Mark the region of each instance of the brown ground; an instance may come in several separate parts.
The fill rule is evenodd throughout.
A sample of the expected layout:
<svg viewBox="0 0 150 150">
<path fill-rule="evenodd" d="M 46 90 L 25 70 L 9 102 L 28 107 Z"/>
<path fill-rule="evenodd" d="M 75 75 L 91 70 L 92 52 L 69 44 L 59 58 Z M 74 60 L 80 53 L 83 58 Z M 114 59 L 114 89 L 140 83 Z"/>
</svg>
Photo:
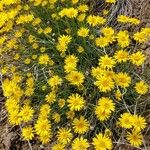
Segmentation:
<svg viewBox="0 0 150 150">
<path fill-rule="evenodd" d="M 19 128 L 10 126 L 7 120 L 6 110 L 4 108 L 4 98 L 2 97 L 0 97 L 0 150 L 30 150 L 29 146 L 27 142 L 22 142 L 22 140 L 20 138 L 19 132 Z M 132 3 L 130 3 L 130 8 L 132 12 L 133 15 L 134 13 L 136 17 L 137 15 L 142 21 L 141 27 L 150 27 L 150 0 L 127 0 Z M 144 50 L 148 57 L 147 66 L 148 68 L 150 65 L 150 42 L 149 42 L 145 45 L 147 46 L 142 46 L 143 51 Z M 32 148 L 34 150 L 42 150 L 42 146 L 38 143 L 33 142 L 32 144 L 31 142 Z M 118 148 L 114 148 L 117 150 L 136 150 L 135 148 L 127 147 L 123 147 L 125 146 Z M 150 132 L 149 130 L 145 139 L 148 144 L 148 142 L 150 143 Z M 43 149 L 47 150 L 49 150 L 52 148 L 48 148 L 48 145 L 46 149 L 46 147 Z M 146 150 L 150 150 L 150 144 L 149 145 Z M 148 121 L 150 125 L 150 118 L 148 118 Z M 3 94 L 1 93 L 0 93 L 1 96 Z"/>
</svg>

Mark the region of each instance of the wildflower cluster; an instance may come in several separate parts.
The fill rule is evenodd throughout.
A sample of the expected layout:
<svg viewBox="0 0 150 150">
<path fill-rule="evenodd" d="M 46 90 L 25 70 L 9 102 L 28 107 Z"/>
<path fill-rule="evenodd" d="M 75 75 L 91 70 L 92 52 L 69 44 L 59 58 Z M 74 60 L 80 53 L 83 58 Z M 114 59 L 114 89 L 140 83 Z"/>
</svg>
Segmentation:
<svg viewBox="0 0 150 150">
<path fill-rule="evenodd" d="M 68 148 L 75 150 L 85 150 L 92 147 L 96 150 L 108 150 L 113 149 L 114 138 L 118 138 L 121 134 L 120 129 L 124 130 L 126 140 L 133 146 L 137 147 L 142 146 L 143 135 L 142 134 L 146 126 L 146 120 L 137 107 L 141 97 L 149 92 L 148 81 L 142 77 L 137 72 L 138 68 L 140 70 L 146 59 L 146 55 L 137 47 L 146 42 L 150 37 L 150 28 L 143 28 L 139 31 L 135 33 L 130 33 L 127 27 L 117 30 L 113 27 L 106 25 L 107 21 L 107 15 L 108 9 L 95 15 L 85 0 L 30 0 L 25 3 L 20 0 L 2 0 L 0 3 L 0 47 L 2 83 L 3 93 L 6 99 L 5 105 L 8 112 L 8 116 L 10 124 L 20 126 L 22 130 L 22 138 L 27 141 L 37 139 L 43 144 L 53 143 L 51 150 L 64 150 Z M 122 15 L 119 15 L 117 19 L 118 23 L 128 24 L 133 27 L 141 22 L 138 19 Z M 105 0 L 110 5 L 118 2 L 115 0 Z"/>
</svg>

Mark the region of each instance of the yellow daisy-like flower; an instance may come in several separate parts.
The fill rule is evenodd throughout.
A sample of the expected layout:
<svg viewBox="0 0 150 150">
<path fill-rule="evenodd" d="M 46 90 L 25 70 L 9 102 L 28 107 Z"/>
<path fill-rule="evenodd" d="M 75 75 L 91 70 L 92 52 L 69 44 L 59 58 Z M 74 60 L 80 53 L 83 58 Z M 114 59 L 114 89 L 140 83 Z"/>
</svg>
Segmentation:
<svg viewBox="0 0 150 150">
<path fill-rule="evenodd" d="M 118 45 L 122 47 L 120 48 L 124 48 L 128 46 L 129 46 L 130 42 L 128 31 L 119 31 L 117 35 L 117 37 Z"/>
<path fill-rule="evenodd" d="M 87 14 L 83 13 L 79 15 L 78 16 L 77 20 L 80 22 L 84 21 L 84 20 L 86 16 L 86 15 Z"/>
<path fill-rule="evenodd" d="M 72 134 L 70 129 L 64 128 L 60 128 L 57 133 L 57 138 L 60 143 L 65 144 L 69 143 L 70 142 L 72 138 Z"/>
<path fill-rule="evenodd" d="M 26 127 L 22 128 L 22 136 L 24 140 L 32 140 L 34 136 L 32 127 L 28 126 L 30 127 Z"/>
<path fill-rule="evenodd" d="M 105 37 L 98 37 L 98 39 L 97 37 L 95 41 L 96 45 L 97 46 L 103 48 L 109 45 L 109 38 Z"/>
<path fill-rule="evenodd" d="M 132 54 L 131 53 L 130 60 L 131 62 L 136 65 L 139 66 L 143 64 L 146 58 L 144 54 L 140 51 L 137 52 Z"/>
<path fill-rule="evenodd" d="M 115 93 L 115 98 L 119 101 L 120 101 L 122 97 L 122 92 L 121 94 L 120 90 L 117 90 Z"/>
<path fill-rule="evenodd" d="M 79 12 L 83 12 L 84 13 L 88 11 L 89 9 L 88 5 L 82 4 L 83 5 L 79 5 L 78 10 Z"/>
<path fill-rule="evenodd" d="M 51 135 L 52 134 L 47 132 L 47 134 L 41 135 L 40 134 L 39 139 L 42 143 L 42 144 L 46 144 L 50 141 Z"/>
<path fill-rule="evenodd" d="M 74 139 L 73 143 L 72 144 L 72 150 L 87 150 L 90 146 L 90 145 L 87 140 L 88 139 L 84 139 L 83 137 L 78 138 Z"/>
<path fill-rule="evenodd" d="M 65 150 L 65 148 L 64 144 L 60 143 L 57 143 L 52 146 L 52 150 Z"/>
<path fill-rule="evenodd" d="M 91 73 L 93 77 L 97 78 L 98 77 L 103 75 L 104 71 L 102 68 L 98 67 L 94 68 L 96 67 L 92 67 Z"/>
<path fill-rule="evenodd" d="M 79 86 L 84 82 L 84 78 L 85 78 L 83 74 L 84 73 L 82 73 L 78 71 L 73 71 L 69 73 L 66 77 L 67 80 L 73 85 Z"/>
<path fill-rule="evenodd" d="M 32 119 L 34 111 L 31 106 L 25 105 L 21 110 L 19 114 L 22 118 L 23 121 L 26 122 L 30 121 Z"/>
<path fill-rule="evenodd" d="M 100 106 L 99 105 L 95 107 L 95 113 L 98 119 L 98 120 L 103 121 L 107 120 L 110 116 L 111 115 L 111 111 L 107 110 L 105 110 Z"/>
<path fill-rule="evenodd" d="M 59 107 L 62 108 L 65 106 L 65 101 L 66 103 L 65 99 L 60 99 L 58 102 Z"/>
<path fill-rule="evenodd" d="M 107 120 L 110 116 L 113 110 L 114 112 L 115 108 L 115 105 L 111 99 L 107 97 L 103 97 L 99 99 L 98 104 L 95 109 L 95 113 L 98 119 L 101 121 Z"/>
<path fill-rule="evenodd" d="M 114 103 L 110 98 L 106 97 L 103 97 L 99 99 L 98 104 L 98 105 L 102 107 L 104 111 L 105 110 L 114 111 L 115 109 L 115 104 Z"/>
<path fill-rule="evenodd" d="M 69 104 L 68 105 L 70 109 L 70 110 L 74 111 L 72 110 L 78 111 L 82 109 L 83 109 L 85 103 L 84 98 L 80 96 L 80 95 L 76 93 L 77 94 L 73 94 L 70 96 L 69 97 L 67 101 Z"/>
<path fill-rule="evenodd" d="M 62 36 L 58 37 L 58 43 L 65 44 L 63 45 L 68 45 L 71 41 L 72 37 L 68 35 L 60 35 Z"/>
<path fill-rule="evenodd" d="M 51 60 L 49 56 L 47 54 L 43 54 L 39 56 L 39 64 L 44 65 L 48 65 Z"/>
<path fill-rule="evenodd" d="M 129 129 L 132 128 L 132 123 L 133 125 L 132 120 L 132 115 L 129 113 L 123 113 L 119 119 L 119 124 L 121 127 Z"/>
<path fill-rule="evenodd" d="M 35 129 L 36 134 L 40 136 L 46 136 L 50 134 L 51 132 L 51 125 L 48 120 L 49 119 L 44 119 L 46 118 L 42 119 L 38 119 L 37 122 L 34 127 Z"/>
<path fill-rule="evenodd" d="M 58 113 L 54 113 L 52 117 L 52 119 L 53 119 L 55 123 L 59 123 L 61 118 L 61 115 Z"/>
<path fill-rule="evenodd" d="M 94 27 L 98 25 L 103 24 L 106 22 L 106 19 L 102 17 L 98 16 L 91 15 L 87 17 L 87 23 L 92 26 Z"/>
<path fill-rule="evenodd" d="M 143 81 L 139 81 L 141 82 L 137 82 L 135 85 L 135 89 L 137 93 L 143 95 L 147 93 L 148 91 L 149 86 L 147 85 L 148 84 Z"/>
<path fill-rule="evenodd" d="M 78 31 L 77 33 L 79 35 L 77 36 L 86 37 L 89 35 L 89 29 L 87 28 L 81 27 Z"/>
<path fill-rule="evenodd" d="M 44 29 L 43 32 L 44 34 L 48 34 L 52 32 L 52 28 L 50 27 L 48 27 Z"/>
<path fill-rule="evenodd" d="M 62 84 L 62 80 L 58 75 L 54 75 L 56 76 L 52 76 L 48 81 L 48 84 L 53 88 L 57 86 Z"/>
<path fill-rule="evenodd" d="M 115 65 L 116 64 L 115 60 L 111 57 L 110 57 L 107 55 L 103 56 L 99 59 L 99 66 L 103 69 L 112 69 Z"/>
<path fill-rule="evenodd" d="M 136 115 L 133 115 L 132 118 L 132 124 L 135 130 L 139 131 L 143 130 L 146 126 L 147 123 L 146 122 L 145 118 L 139 115 L 140 116 Z"/>
<path fill-rule="evenodd" d="M 70 7 L 72 8 L 65 8 L 61 11 L 59 13 L 60 16 L 63 17 L 65 16 L 69 18 L 76 18 L 78 14 L 78 10 L 74 8 Z"/>
<path fill-rule="evenodd" d="M 102 32 L 104 36 L 112 36 L 115 32 L 113 28 L 111 27 L 104 27 L 103 29 L 102 27 L 101 34 Z"/>
<path fill-rule="evenodd" d="M 133 35 L 133 39 L 138 42 L 141 43 L 143 43 L 147 41 L 148 39 L 147 34 L 146 36 L 145 32 L 137 32 Z"/>
<path fill-rule="evenodd" d="M 110 138 L 108 137 L 107 137 L 101 133 L 100 133 L 96 135 L 97 136 L 93 138 L 93 143 L 92 143 L 94 146 L 95 150 L 111 150 L 112 148 L 112 142 Z"/>
<path fill-rule="evenodd" d="M 115 3 L 117 1 L 115 0 L 106 0 L 107 3 Z"/>
<path fill-rule="evenodd" d="M 56 100 L 56 93 L 53 91 L 51 92 L 47 95 L 45 96 L 45 100 L 49 103 L 51 104 L 55 102 Z"/>
<path fill-rule="evenodd" d="M 88 119 L 86 119 L 82 116 L 81 115 L 79 119 L 75 118 L 73 121 L 73 124 L 72 122 L 73 128 L 75 133 L 83 134 L 89 130 L 89 122 L 86 120 Z"/>
<path fill-rule="evenodd" d="M 100 76 L 102 77 L 97 77 L 97 81 L 94 82 L 94 84 L 98 87 L 100 92 L 110 92 L 114 87 L 114 82 L 112 78 L 110 77 L 104 76 Z"/>
<path fill-rule="evenodd" d="M 129 86 L 131 82 L 131 77 L 126 73 L 121 72 L 117 74 L 116 74 L 114 78 L 117 85 L 123 88 L 125 88 L 129 87 Z"/>
<path fill-rule="evenodd" d="M 135 130 L 132 130 L 131 134 L 129 131 L 127 134 L 127 139 L 130 143 L 131 145 L 136 146 L 138 147 L 142 145 L 143 139 L 143 137 L 141 133 Z"/>
<path fill-rule="evenodd" d="M 122 63 L 120 62 L 125 62 L 129 59 L 129 55 L 127 51 L 123 50 L 121 50 L 117 51 L 114 55 L 114 58 L 118 61 L 116 62 Z"/>
<path fill-rule="evenodd" d="M 67 56 L 66 56 L 64 61 L 66 65 L 69 64 L 78 64 L 76 63 L 80 60 L 74 55 L 69 55 Z"/>
<path fill-rule="evenodd" d="M 75 112 L 70 110 L 70 112 L 69 110 L 66 114 L 68 120 L 69 119 L 73 120 L 75 116 Z"/>
<path fill-rule="evenodd" d="M 9 114 L 9 119 L 8 117 L 10 124 L 14 125 L 18 125 L 21 124 L 22 119 L 20 115 L 19 116 L 19 111 L 16 110 L 14 111 Z"/>
</svg>

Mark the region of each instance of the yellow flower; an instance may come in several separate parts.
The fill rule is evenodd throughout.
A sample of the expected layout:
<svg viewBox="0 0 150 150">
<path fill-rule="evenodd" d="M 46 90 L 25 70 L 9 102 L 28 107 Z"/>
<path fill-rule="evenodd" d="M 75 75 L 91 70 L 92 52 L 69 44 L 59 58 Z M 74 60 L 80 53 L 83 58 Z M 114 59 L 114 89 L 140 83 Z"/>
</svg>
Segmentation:
<svg viewBox="0 0 150 150">
<path fill-rule="evenodd" d="M 64 107 L 65 103 L 65 99 L 60 99 L 58 102 L 58 104 L 60 108 Z"/>
<path fill-rule="evenodd" d="M 34 127 L 35 129 L 36 134 L 40 136 L 44 136 L 43 137 L 51 134 L 51 126 L 48 120 L 49 119 L 43 118 L 45 119 L 39 118 L 36 123 Z"/>
<path fill-rule="evenodd" d="M 90 145 L 87 140 L 87 139 L 82 138 L 84 137 L 77 138 L 79 137 L 75 138 L 72 144 L 72 150 L 87 150 L 90 146 Z"/>
<path fill-rule="evenodd" d="M 117 85 L 123 88 L 125 88 L 129 87 L 129 86 L 131 82 L 131 78 L 127 73 L 119 72 L 121 73 L 117 73 L 114 78 L 115 78 L 115 81 Z"/>
<path fill-rule="evenodd" d="M 9 114 L 9 119 L 8 117 L 10 124 L 14 125 L 18 125 L 21 124 L 22 119 L 20 115 L 19 116 L 19 111 L 16 110 L 14 111 Z"/>
<path fill-rule="evenodd" d="M 84 78 L 85 78 L 83 74 L 83 73 L 77 71 L 73 71 L 69 73 L 66 77 L 67 80 L 73 85 L 79 86 L 80 85 L 84 82 Z"/>
<path fill-rule="evenodd" d="M 32 119 L 34 111 L 31 106 L 27 105 L 25 105 L 21 110 L 19 114 L 22 118 L 23 121 L 26 122 L 30 121 Z"/>
<path fill-rule="evenodd" d="M 77 31 L 78 36 L 85 37 L 87 37 L 89 33 L 89 29 L 87 28 L 81 27 L 78 31 L 78 33 Z"/>
<path fill-rule="evenodd" d="M 80 54 L 81 53 L 84 52 L 84 48 L 81 46 L 79 46 L 77 50 Z"/>
<path fill-rule="evenodd" d="M 71 41 L 72 37 L 68 35 L 60 35 L 62 36 L 58 37 L 58 43 L 56 45 L 57 50 L 63 53 L 67 50 L 68 46 L 68 45 Z"/>
<path fill-rule="evenodd" d="M 30 64 L 31 63 L 31 59 L 30 58 L 26 58 L 24 61 L 25 64 Z"/>
<path fill-rule="evenodd" d="M 41 23 L 41 19 L 39 18 L 35 18 L 32 23 L 33 26 L 35 26 Z"/>
<path fill-rule="evenodd" d="M 98 105 L 101 106 L 102 109 L 105 110 L 114 111 L 115 109 L 115 105 L 111 99 L 107 97 L 103 97 L 98 100 Z"/>
<path fill-rule="evenodd" d="M 99 121 L 103 121 L 107 120 L 110 116 L 111 115 L 111 111 L 107 110 L 105 110 L 100 106 L 96 106 L 95 109 L 95 113 Z"/>
<path fill-rule="evenodd" d="M 105 36 L 112 36 L 115 32 L 113 28 L 111 27 L 104 27 L 103 29 L 102 27 L 101 33 Z"/>
<path fill-rule="evenodd" d="M 79 2 L 79 0 L 71 0 L 72 4 L 75 4 Z"/>
<path fill-rule="evenodd" d="M 58 37 L 58 41 L 62 46 L 62 44 L 67 45 L 70 43 L 72 38 L 70 37 L 72 36 L 66 35 L 60 35 L 62 36 Z"/>
<path fill-rule="evenodd" d="M 148 91 L 149 86 L 147 85 L 148 84 L 143 81 L 139 81 L 141 82 L 137 82 L 135 85 L 135 89 L 137 93 L 143 95 L 147 93 Z"/>
<path fill-rule="evenodd" d="M 73 128 L 75 133 L 83 134 L 89 130 L 89 125 L 90 125 L 87 119 L 86 119 L 82 116 L 81 115 L 79 119 L 75 118 L 73 121 L 73 124 L 72 122 Z"/>
<path fill-rule="evenodd" d="M 145 32 L 137 32 L 133 35 L 133 39 L 138 42 L 141 43 L 143 43 L 147 41 L 148 39 L 147 34 L 146 36 Z"/>
<path fill-rule="evenodd" d="M 102 17 L 98 16 L 91 15 L 87 17 L 87 23 L 92 26 L 94 27 L 98 25 L 103 24 L 106 22 L 106 19 Z"/>
<path fill-rule="evenodd" d="M 78 6 L 78 11 L 80 12 L 84 12 L 84 13 L 88 11 L 89 10 L 88 5 L 83 4 Z"/>
<path fill-rule="evenodd" d="M 109 45 L 109 39 L 106 37 L 98 37 L 98 39 L 97 37 L 95 41 L 96 45 L 96 46 L 104 48 L 105 47 Z"/>
<path fill-rule="evenodd" d="M 110 116 L 113 110 L 114 112 L 115 108 L 115 105 L 112 100 L 106 97 L 103 97 L 99 99 L 98 104 L 95 109 L 95 113 L 98 119 L 101 121 L 107 120 Z"/>
<path fill-rule="evenodd" d="M 43 104 L 40 109 L 40 116 L 38 117 L 42 117 L 41 116 L 45 118 L 47 117 L 51 110 L 50 106 L 47 104 Z"/>
<path fill-rule="evenodd" d="M 44 29 L 43 32 L 44 34 L 48 34 L 52 32 L 52 28 L 50 27 L 48 27 Z"/>
<path fill-rule="evenodd" d="M 79 15 L 78 16 L 77 20 L 80 22 L 81 22 L 85 19 L 86 15 L 87 14 L 83 13 Z"/>
<path fill-rule="evenodd" d="M 45 99 L 47 102 L 51 104 L 55 102 L 56 100 L 56 93 L 53 91 L 51 92 L 47 95 L 46 95 Z"/>
<path fill-rule="evenodd" d="M 131 145 L 136 146 L 138 147 L 142 145 L 143 139 L 143 137 L 141 133 L 135 130 L 132 130 L 131 134 L 129 131 L 127 134 L 127 139 L 130 143 Z"/>
<path fill-rule="evenodd" d="M 77 70 L 76 66 L 77 68 L 77 64 L 75 63 L 69 63 L 65 65 L 64 64 L 64 69 L 66 73 L 69 73 L 73 71 L 76 71 Z"/>
<path fill-rule="evenodd" d="M 107 137 L 101 133 L 100 133 L 96 135 L 97 136 L 93 138 L 93 143 L 92 143 L 94 146 L 95 150 L 111 150 L 112 148 L 112 142 L 110 138 L 108 137 Z"/>
<path fill-rule="evenodd" d="M 146 127 L 146 122 L 145 118 L 139 115 L 140 116 L 136 115 L 133 115 L 132 118 L 132 124 L 135 130 L 140 131 Z"/>
<path fill-rule="evenodd" d="M 64 128 L 60 128 L 57 133 L 57 137 L 59 142 L 63 144 L 66 144 L 70 142 L 72 138 L 73 137 L 70 129 Z"/>
<path fill-rule="evenodd" d="M 130 55 L 130 61 L 134 64 L 138 66 L 142 65 L 144 62 L 146 58 L 144 54 L 140 51 L 137 52 Z"/>
<path fill-rule="evenodd" d="M 52 117 L 55 123 L 59 123 L 61 118 L 60 114 L 58 113 L 54 113 Z"/>
<path fill-rule="evenodd" d="M 67 56 L 66 57 L 64 62 L 66 63 L 64 64 L 75 64 L 80 60 L 74 55 L 69 55 Z"/>
<path fill-rule="evenodd" d="M 72 120 L 74 118 L 75 114 L 75 112 L 70 110 L 71 111 L 69 111 L 66 113 L 67 119 L 71 119 Z"/>
<path fill-rule="evenodd" d="M 78 10 L 74 8 L 65 8 L 59 12 L 59 14 L 62 18 L 63 17 L 65 16 L 69 18 L 73 18 L 77 17 L 78 14 Z"/>
<path fill-rule="evenodd" d="M 119 123 L 121 127 L 129 129 L 132 128 L 132 115 L 129 113 L 123 113 L 119 119 Z"/>
<path fill-rule="evenodd" d="M 41 144 L 46 144 L 50 141 L 51 135 L 51 133 L 46 132 L 48 133 L 44 135 L 40 135 L 39 138 L 39 140 L 43 143 Z"/>
<path fill-rule="evenodd" d="M 102 68 L 98 67 L 94 68 L 93 66 L 91 72 L 91 73 L 94 78 L 95 76 L 95 78 L 103 76 L 104 70 Z"/>
<path fill-rule="evenodd" d="M 57 143 L 52 146 L 52 150 L 65 150 L 65 146 L 64 145 L 60 143 Z"/>
<path fill-rule="evenodd" d="M 57 86 L 62 84 L 62 79 L 57 75 L 52 76 L 48 81 L 48 84 L 53 88 Z"/>
<path fill-rule="evenodd" d="M 128 17 L 124 15 L 119 15 L 117 19 L 118 22 L 124 23 L 128 23 L 129 21 L 129 17 Z"/>
<path fill-rule="evenodd" d="M 47 65 L 48 65 L 50 60 L 50 58 L 47 54 L 43 54 L 39 56 L 39 64 L 44 65 L 42 64 Z"/>
<path fill-rule="evenodd" d="M 118 45 L 122 47 L 120 48 L 124 48 L 128 46 L 129 46 L 130 42 L 128 31 L 119 31 L 117 35 L 117 37 Z"/>
<path fill-rule="evenodd" d="M 115 94 L 115 98 L 119 101 L 122 99 L 122 95 L 120 91 L 121 90 L 117 90 Z"/>
<path fill-rule="evenodd" d="M 117 1 L 115 0 L 104 0 L 108 3 L 115 3 Z"/>
<path fill-rule="evenodd" d="M 99 66 L 103 69 L 112 69 L 115 65 L 116 64 L 115 60 L 111 57 L 110 57 L 107 55 L 103 56 L 99 59 Z"/>
<path fill-rule="evenodd" d="M 76 93 L 77 94 L 73 94 L 70 96 L 69 97 L 67 101 L 69 104 L 68 105 L 70 109 L 70 110 L 74 111 L 72 110 L 78 111 L 82 109 L 83 109 L 85 103 L 84 98 L 80 96 L 80 95 Z"/>
<path fill-rule="evenodd" d="M 30 127 L 26 127 L 22 128 L 22 136 L 24 140 L 32 140 L 34 136 L 32 127 L 28 126 Z"/>
<path fill-rule="evenodd" d="M 120 62 L 125 62 L 129 59 L 129 55 L 127 51 L 124 50 L 120 50 L 118 51 L 114 54 L 114 58 L 115 58 L 117 62 L 122 63 Z"/>
<path fill-rule="evenodd" d="M 100 76 L 102 77 L 97 77 L 97 81 L 94 82 L 94 86 L 95 84 L 99 89 L 100 92 L 110 92 L 114 87 L 114 83 L 112 78 L 110 77 L 104 76 Z"/>
</svg>

